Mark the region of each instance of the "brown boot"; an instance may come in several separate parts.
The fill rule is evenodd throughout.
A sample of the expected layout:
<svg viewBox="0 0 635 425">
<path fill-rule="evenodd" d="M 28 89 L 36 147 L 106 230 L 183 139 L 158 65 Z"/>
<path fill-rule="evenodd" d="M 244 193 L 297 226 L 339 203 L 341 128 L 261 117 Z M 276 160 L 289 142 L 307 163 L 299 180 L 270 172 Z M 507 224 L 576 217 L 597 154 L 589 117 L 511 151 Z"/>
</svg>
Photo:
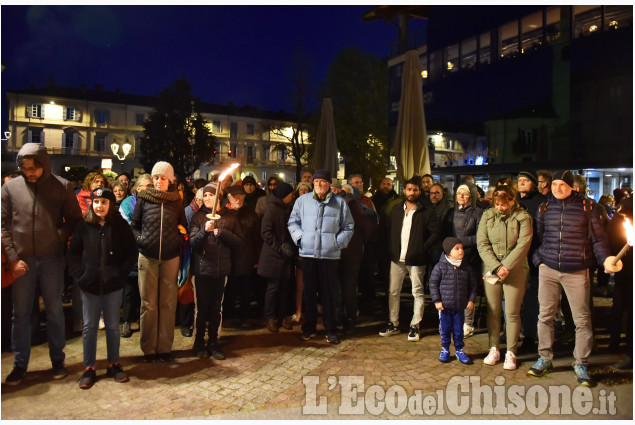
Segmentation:
<svg viewBox="0 0 635 425">
<path fill-rule="evenodd" d="M 279 331 L 279 327 L 276 319 L 268 319 L 267 322 L 267 326 L 266 324 L 267 329 L 271 332 L 277 332 Z"/>
</svg>

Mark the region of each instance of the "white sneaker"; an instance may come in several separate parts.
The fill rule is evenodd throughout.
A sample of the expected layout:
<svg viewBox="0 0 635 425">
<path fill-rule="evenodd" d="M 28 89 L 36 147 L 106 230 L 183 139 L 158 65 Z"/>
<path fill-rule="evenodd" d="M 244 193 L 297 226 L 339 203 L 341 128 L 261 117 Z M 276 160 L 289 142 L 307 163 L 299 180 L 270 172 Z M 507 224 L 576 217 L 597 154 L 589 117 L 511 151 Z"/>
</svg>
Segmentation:
<svg viewBox="0 0 635 425">
<path fill-rule="evenodd" d="M 499 349 L 495 347 L 491 347 L 489 353 L 483 361 L 484 364 L 492 366 L 496 364 L 500 359 L 500 353 Z"/>
<path fill-rule="evenodd" d="M 505 370 L 516 370 L 517 367 L 516 356 L 513 352 L 507 351 L 505 357 L 504 366 L 503 366 Z"/>
<path fill-rule="evenodd" d="M 464 323 L 463 330 L 464 334 L 464 338 L 467 338 L 473 336 L 474 332 L 474 327 Z"/>
</svg>

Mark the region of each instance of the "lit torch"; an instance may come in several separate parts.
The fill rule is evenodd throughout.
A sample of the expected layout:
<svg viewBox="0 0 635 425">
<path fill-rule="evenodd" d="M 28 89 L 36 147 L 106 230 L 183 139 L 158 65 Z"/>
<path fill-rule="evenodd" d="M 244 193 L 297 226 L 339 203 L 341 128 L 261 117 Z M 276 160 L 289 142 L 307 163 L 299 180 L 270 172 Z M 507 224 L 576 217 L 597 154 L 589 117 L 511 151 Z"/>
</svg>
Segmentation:
<svg viewBox="0 0 635 425">
<path fill-rule="evenodd" d="M 624 218 L 624 223 L 623 223 L 626 233 L 627 242 L 617 255 L 613 261 L 612 264 L 614 267 L 620 259 L 625 255 L 628 250 L 633 244 L 633 227 L 628 219 L 629 218 Z"/>
<path fill-rule="evenodd" d="M 210 213 L 205 216 L 211 220 L 216 220 L 220 219 L 220 215 L 216 215 L 219 200 L 221 193 L 221 184 L 225 177 L 236 168 L 239 166 L 239 163 L 234 163 L 218 177 L 218 181 L 215 199 L 211 215 Z"/>
</svg>

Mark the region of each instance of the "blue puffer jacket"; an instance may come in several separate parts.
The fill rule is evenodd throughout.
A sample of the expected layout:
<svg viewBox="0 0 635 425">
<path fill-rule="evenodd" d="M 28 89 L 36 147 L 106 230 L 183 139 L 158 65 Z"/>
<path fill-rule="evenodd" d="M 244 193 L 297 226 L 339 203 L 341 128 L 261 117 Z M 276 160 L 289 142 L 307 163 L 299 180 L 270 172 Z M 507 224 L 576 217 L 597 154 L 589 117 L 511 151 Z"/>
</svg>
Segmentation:
<svg viewBox="0 0 635 425">
<path fill-rule="evenodd" d="M 354 220 L 344 198 L 335 195 L 329 191 L 324 201 L 318 201 L 313 191 L 303 195 L 297 199 L 288 222 L 288 229 L 294 243 L 299 246 L 299 256 L 320 259 L 340 259 L 341 250 L 347 246 L 353 234 Z"/>
<path fill-rule="evenodd" d="M 445 254 L 442 253 L 439 261 L 432 270 L 429 282 L 430 292 L 433 304 L 442 301 L 444 310 L 461 310 L 466 308 L 468 301 L 475 301 L 476 293 L 476 285 L 471 268 L 464 260 L 459 267 L 452 265 L 447 259 Z"/>
<path fill-rule="evenodd" d="M 591 267 L 594 262 L 594 254 L 599 264 L 603 264 L 607 256 L 611 256 L 606 235 L 601 219 L 601 206 L 593 201 L 574 191 L 571 195 L 563 200 L 559 200 L 551 195 L 548 200 L 548 204 L 544 203 L 538 210 L 535 217 L 535 236 L 540 238 L 540 245 L 533 258 L 534 265 L 538 267 L 542 263 L 553 269 L 563 272 L 570 272 L 577 271 Z M 586 201 L 586 208 L 591 208 L 591 226 L 588 225 L 584 201 Z M 544 213 L 544 231 L 541 235 L 541 209 L 547 204 Z M 592 235 L 590 239 L 588 234 L 590 227 Z"/>
</svg>

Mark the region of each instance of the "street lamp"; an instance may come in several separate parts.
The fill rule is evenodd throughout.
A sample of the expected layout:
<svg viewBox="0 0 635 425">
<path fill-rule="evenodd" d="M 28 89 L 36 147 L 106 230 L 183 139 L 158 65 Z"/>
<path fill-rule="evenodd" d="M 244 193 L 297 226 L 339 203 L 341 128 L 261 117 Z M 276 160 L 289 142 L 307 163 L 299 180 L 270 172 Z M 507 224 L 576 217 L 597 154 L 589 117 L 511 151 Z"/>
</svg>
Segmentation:
<svg viewBox="0 0 635 425">
<path fill-rule="evenodd" d="M 111 149 L 113 153 L 121 162 L 121 172 L 123 173 L 124 162 L 126 157 L 130 152 L 131 148 L 131 144 L 129 143 L 127 139 L 126 138 L 126 143 L 124 143 L 122 147 L 122 151 L 123 155 L 119 155 L 119 144 L 115 143 L 111 143 Z"/>
<path fill-rule="evenodd" d="M 7 141 L 9 140 L 11 136 L 11 132 L 9 131 L 4 131 L 4 138 L 1 138 L 1 141 Z"/>
</svg>

